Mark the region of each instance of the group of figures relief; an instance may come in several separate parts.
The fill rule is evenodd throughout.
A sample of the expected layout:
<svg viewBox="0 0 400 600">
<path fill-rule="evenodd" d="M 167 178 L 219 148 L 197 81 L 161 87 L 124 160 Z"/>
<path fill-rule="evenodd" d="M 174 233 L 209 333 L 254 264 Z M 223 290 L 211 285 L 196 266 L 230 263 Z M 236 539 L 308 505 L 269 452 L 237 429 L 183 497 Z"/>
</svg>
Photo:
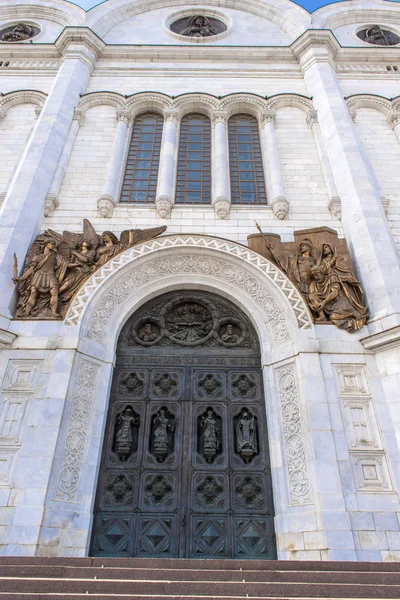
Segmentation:
<svg viewBox="0 0 400 600">
<path fill-rule="evenodd" d="M 368 315 L 368 310 L 363 301 L 363 292 L 359 283 L 353 274 L 346 244 L 344 240 L 338 240 L 336 232 L 326 227 L 308 230 L 308 237 L 302 237 L 294 243 L 281 243 L 279 236 L 262 234 L 264 246 L 262 253 L 279 267 L 297 287 L 305 299 L 317 323 L 331 322 L 339 328 L 344 329 L 351 333 L 356 331 L 365 325 Z M 296 232 L 295 239 L 300 234 L 306 232 Z"/>
<path fill-rule="evenodd" d="M 166 230 L 165 226 L 144 230 L 126 230 L 121 233 L 120 239 L 110 231 L 106 231 L 99 235 L 88 220 L 84 218 L 82 234 L 65 231 L 61 234 L 49 229 L 37 237 L 30 247 L 26 257 L 25 265 L 22 275 L 18 276 L 18 259 L 14 255 L 14 278 L 19 294 L 16 313 L 16 318 L 59 319 L 65 315 L 70 302 L 78 290 L 91 274 L 118 254 L 130 247 L 159 235 Z"/>
<path fill-rule="evenodd" d="M 155 455 L 158 462 L 163 462 L 174 449 L 174 438 L 176 427 L 176 420 L 164 406 L 152 417 L 149 446 L 151 453 Z M 115 451 L 121 461 L 125 462 L 138 447 L 138 435 L 140 423 L 140 417 L 136 414 L 131 406 L 127 406 L 116 418 L 115 429 Z M 222 450 L 222 430 L 221 419 L 212 407 L 208 407 L 205 412 L 199 418 L 199 441 L 198 450 L 208 463 L 212 463 L 216 457 Z M 248 409 L 243 409 L 241 413 L 237 416 L 234 423 L 235 435 L 235 451 L 247 464 L 258 453 L 257 428 L 257 419 Z"/>
<path fill-rule="evenodd" d="M 5 42 L 22 42 L 32 38 L 37 34 L 36 28 L 26 23 L 21 22 L 16 25 L 12 27 L 7 28 L 0 33 L 0 41 Z"/>
<path fill-rule="evenodd" d="M 136 414 L 131 406 L 127 406 L 124 411 L 118 414 L 116 418 L 115 439 L 115 451 L 121 461 L 126 461 L 132 453 L 136 450 L 137 446 L 138 431 L 140 424 L 140 417 Z M 159 462 L 163 462 L 173 447 L 173 437 L 175 430 L 175 421 L 168 412 L 166 408 L 161 408 L 152 419 L 152 427 L 150 445 L 152 451 Z"/>
</svg>

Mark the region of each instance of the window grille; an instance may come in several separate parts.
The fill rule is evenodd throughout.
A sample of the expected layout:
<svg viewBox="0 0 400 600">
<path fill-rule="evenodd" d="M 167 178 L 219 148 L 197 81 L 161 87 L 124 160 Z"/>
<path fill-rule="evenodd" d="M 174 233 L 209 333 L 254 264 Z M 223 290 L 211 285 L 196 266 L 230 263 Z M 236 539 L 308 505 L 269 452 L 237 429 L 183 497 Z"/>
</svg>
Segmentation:
<svg viewBox="0 0 400 600">
<path fill-rule="evenodd" d="M 160 155 L 161 141 L 163 126 L 163 118 L 157 114 L 146 113 L 139 116 L 135 119 L 125 172 L 120 201 L 122 203 L 154 203 L 155 201 Z"/>
<path fill-rule="evenodd" d="M 258 123 L 255 117 L 245 114 L 238 114 L 230 118 L 228 123 L 230 167 L 231 195 L 232 204 L 266 204 L 266 194 L 261 152 Z"/>
<path fill-rule="evenodd" d="M 176 203 L 181 204 L 211 204 L 211 126 L 209 118 L 201 114 L 191 114 L 186 116 L 182 119 L 180 135 L 177 180 Z"/>
</svg>

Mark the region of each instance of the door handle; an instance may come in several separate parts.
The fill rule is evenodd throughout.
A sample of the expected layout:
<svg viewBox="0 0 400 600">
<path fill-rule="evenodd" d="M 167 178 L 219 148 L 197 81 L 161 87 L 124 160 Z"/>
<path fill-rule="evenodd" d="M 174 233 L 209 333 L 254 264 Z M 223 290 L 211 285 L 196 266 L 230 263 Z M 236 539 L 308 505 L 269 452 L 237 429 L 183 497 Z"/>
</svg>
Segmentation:
<svg viewBox="0 0 400 600">
<path fill-rule="evenodd" d="M 181 525 L 184 526 L 185 526 L 186 518 L 185 520 L 185 515 L 183 515 L 181 521 Z"/>
</svg>

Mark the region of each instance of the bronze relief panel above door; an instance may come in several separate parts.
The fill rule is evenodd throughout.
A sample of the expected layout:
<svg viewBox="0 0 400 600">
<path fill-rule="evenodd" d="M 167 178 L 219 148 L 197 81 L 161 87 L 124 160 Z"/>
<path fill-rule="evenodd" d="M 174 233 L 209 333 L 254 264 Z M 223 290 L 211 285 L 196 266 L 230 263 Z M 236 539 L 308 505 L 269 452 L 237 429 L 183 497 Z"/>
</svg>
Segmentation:
<svg viewBox="0 0 400 600">
<path fill-rule="evenodd" d="M 273 502 L 258 340 L 249 320 L 229 302 L 212 294 L 174 293 L 154 300 L 130 319 L 123 329 L 119 341 L 98 485 L 91 552 L 98 556 L 228 557 L 274 559 L 276 555 L 273 522 Z"/>
</svg>

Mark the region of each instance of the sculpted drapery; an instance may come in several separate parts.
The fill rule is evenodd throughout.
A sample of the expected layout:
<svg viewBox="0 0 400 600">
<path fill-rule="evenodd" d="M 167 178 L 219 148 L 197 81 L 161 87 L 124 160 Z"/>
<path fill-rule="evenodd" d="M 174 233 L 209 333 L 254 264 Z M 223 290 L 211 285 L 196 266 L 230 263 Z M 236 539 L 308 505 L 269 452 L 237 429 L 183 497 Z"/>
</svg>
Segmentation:
<svg viewBox="0 0 400 600">
<path fill-rule="evenodd" d="M 84 218 L 82 234 L 65 231 L 61 234 L 49 229 L 35 239 L 28 252 L 23 273 L 18 278 L 18 263 L 15 256 L 14 278 L 19 294 L 16 313 L 16 318 L 58 319 L 64 316 L 71 300 L 84 282 L 91 274 L 121 252 L 130 247 L 159 235 L 166 230 L 166 225 L 145 230 L 126 230 L 121 233 L 120 239 L 110 231 L 106 231 L 101 235 L 97 234 L 89 221 Z"/>
</svg>

